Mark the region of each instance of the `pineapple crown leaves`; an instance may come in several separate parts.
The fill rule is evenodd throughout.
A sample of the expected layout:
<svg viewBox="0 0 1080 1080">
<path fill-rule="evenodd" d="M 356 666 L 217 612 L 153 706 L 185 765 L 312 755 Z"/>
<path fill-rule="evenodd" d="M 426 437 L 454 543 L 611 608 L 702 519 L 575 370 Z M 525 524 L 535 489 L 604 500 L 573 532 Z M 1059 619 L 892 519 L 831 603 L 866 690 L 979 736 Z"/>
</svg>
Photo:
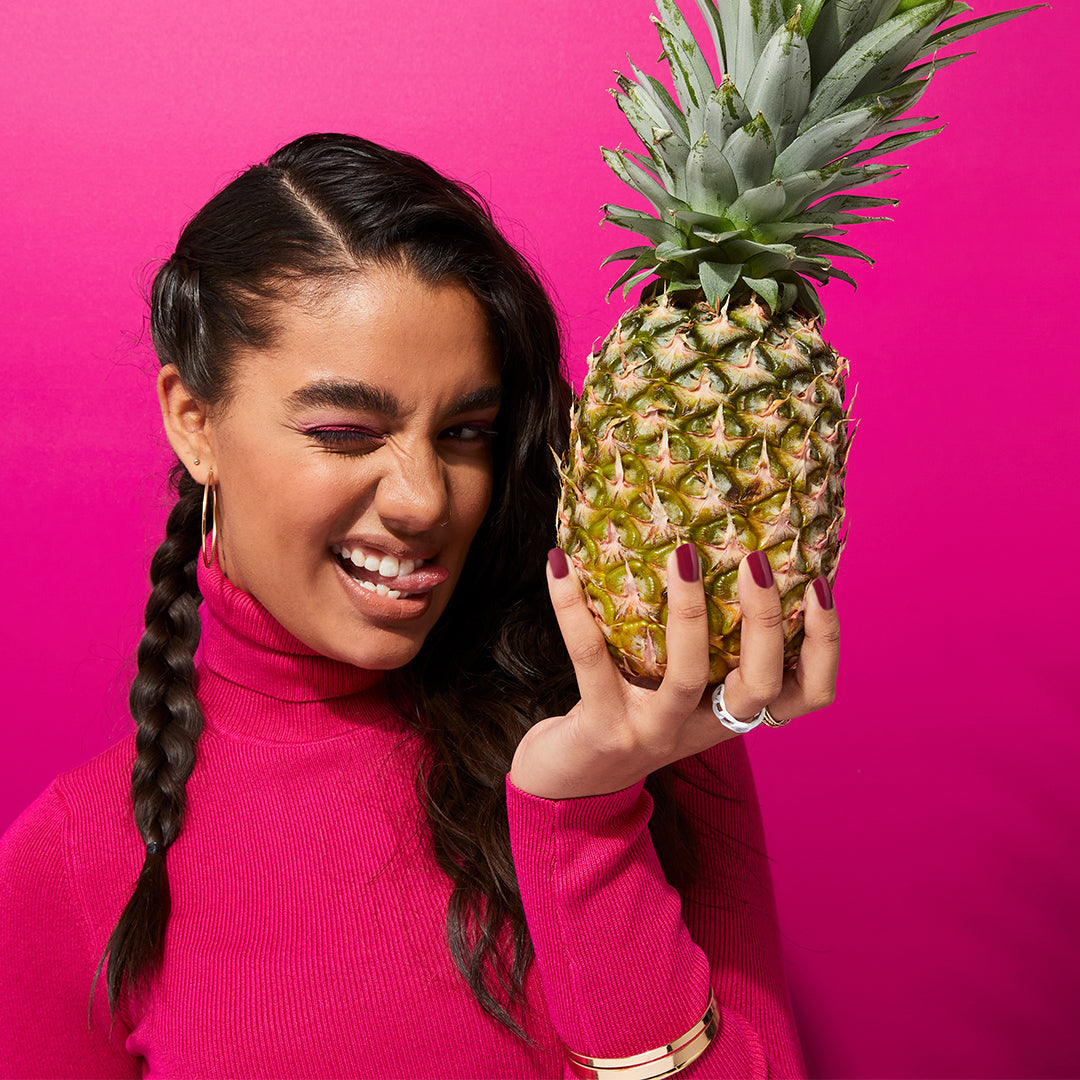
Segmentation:
<svg viewBox="0 0 1080 1080">
<path fill-rule="evenodd" d="M 651 203 L 654 213 L 613 205 L 604 206 L 605 220 L 640 235 L 647 242 L 612 253 L 604 262 L 628 261 L 611 292 L 657 278 L 669 292 L 702 290 L 716 309 L 734 289 L 756 293 L 775 313 L 798 305 L 808 316 L 824 317 L 816 286 L 835 278 L 856 284 L 832 262 L 837 257 L 871 260 L 859 250 L 834 240 L 852 225 L 888 219 L 858 213 L 896 204 L 896 200 L 850 193 L 894 177 L 905 167 L 876 160 L 938 134 L 943 127 L 919 127 L 937 118 L 910 115 L 935 73 L 973 54 L 938 57 L 939 49 L 1045 5 L 1037 4 L 955 23 L 971 7 L 954 0 L 695 0 L 708 28 L 721 76 L 719 83 L 675 0 L 657 0 L 654 20 L 675 93 L 630 63 L 632 77 L 618 74 L 615 100 L 646 151 L 603 150 L 604 159 L 619 178 Z"/>
</svg>

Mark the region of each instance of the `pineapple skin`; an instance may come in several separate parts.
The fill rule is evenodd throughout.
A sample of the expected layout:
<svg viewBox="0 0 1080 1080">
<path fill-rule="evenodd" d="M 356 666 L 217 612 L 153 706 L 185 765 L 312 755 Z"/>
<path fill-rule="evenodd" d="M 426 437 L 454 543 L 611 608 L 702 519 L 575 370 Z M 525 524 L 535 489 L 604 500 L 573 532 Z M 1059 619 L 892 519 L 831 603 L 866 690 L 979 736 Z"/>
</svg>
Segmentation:
<svg viewBox="0 0 1080 1080">
<path fill-rule="evenodd" d="M 803 636 L 802 601 L 807 584 L 821 574 L 833 583 L 842 547 L 843 483 L 851 431 L 844 400 L 847 362 L 821 338 L 816 322 L 792 310 L 773 315 L 754 296 L 716 310 L 700 299 L 692 305 L 663 294 L 625 313 L 590 362 L 582 393 L 574 409 L 557 526 L 560 546 L 570 557 L 618 667 L 628 675 L 660 680 L 666 667 L 665 625 L 667 616 L 666 559 L 677 544 L 693 541 L 702 560 L 710 634 L 710 682 L 720 682 L 739 661 L 741 611 L 737 599 L 737 568 L 745 554 L 758 548 L 767 554 L 781 595 L 786 667 L 795 664 Z"/>
</svg>

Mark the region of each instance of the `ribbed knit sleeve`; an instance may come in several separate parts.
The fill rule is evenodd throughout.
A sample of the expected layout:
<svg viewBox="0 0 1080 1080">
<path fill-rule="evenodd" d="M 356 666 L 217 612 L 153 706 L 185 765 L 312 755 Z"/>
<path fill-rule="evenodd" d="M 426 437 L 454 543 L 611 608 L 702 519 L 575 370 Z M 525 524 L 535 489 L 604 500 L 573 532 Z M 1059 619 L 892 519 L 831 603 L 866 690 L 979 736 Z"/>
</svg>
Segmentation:
<svg viewBox="0 0 1080 1080">
<path fill-rule="evenodd" d="M 653 802 L 641 784 L 609 795 L 569 800 L 547 800 L 522 792 L 507 782 L 511 840 L 522 897 L 552 1022 L 566 1046 L 590 1057 L 624 1057 L 661 1047 L 689 1030 L 703 1016 L 712 983 L 721 1015 L 720 1031 L 706 1053 L 679 1075 L 702 1078 L 805 1076 L 783 974 L 775 912 L 756 796 L 742 740 L 732 740 L 679 765 L 675 796 L 697 835 L 701 873 L 683 898 L 665 880 L 647 827 Z"/>
<path fill-rule="evenodd" d="M 124 1040 L 129 1030 L 120 1015 L 111 1026 L 103 978 L 99 983 L 90 1024 L 88 1010 L 91 982 L 99 958 L 90 946 L 86 924 L 75 892 L 71 862 L 70 816 L 61 796 L 53 786 L 31 805 L 0 839 L 0 1077 L 139 1077 L 139 1061 L 125 1053 Z"/>
</svg>

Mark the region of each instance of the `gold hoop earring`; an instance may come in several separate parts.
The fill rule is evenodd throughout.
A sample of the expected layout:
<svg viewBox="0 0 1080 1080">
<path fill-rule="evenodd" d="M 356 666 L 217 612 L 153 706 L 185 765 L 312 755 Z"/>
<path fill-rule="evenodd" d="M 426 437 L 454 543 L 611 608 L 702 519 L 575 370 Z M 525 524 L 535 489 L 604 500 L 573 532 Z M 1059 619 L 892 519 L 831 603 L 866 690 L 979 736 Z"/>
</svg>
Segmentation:
<svg viewBox="0 0 1080 1080">
<path fill-rule="evenodd" d="M 207 516 L 209 496 L 213 483 L 213 471 L 212 466 L 208 472 L 207 480 L 204 486 L 201 519 L 201 547 L 203 566 L 210 569 L 216 556 L 216 491 L 214 496 L 211 514 L 211 530 L 209 536 L 210 541 L 209 554 L 207 550 Z"/>
</svg>

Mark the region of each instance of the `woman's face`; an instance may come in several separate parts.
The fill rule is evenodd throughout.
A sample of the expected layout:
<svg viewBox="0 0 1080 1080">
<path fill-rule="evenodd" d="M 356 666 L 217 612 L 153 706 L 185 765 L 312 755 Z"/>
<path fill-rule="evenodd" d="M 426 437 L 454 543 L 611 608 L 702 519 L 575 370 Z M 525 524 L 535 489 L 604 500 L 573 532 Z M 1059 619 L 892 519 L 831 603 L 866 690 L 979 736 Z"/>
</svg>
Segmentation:
<svg viewBox="0 0 1080 1080">
<path fill-rule="evenodd" d="M 217 494 L 218 555 L 228 579 L 253 596 L 294 636 L 324 655 L 372 669 L 397 668 L 411 659 L 447 604 L 492 496 L 491 433 L 499 402 L 499 370 L 486 315 L 469 290 L 458 284 L 424 285 L 406 270 L 375 268 L 331 291 L 330 295 L 278 306 L 278 342 L 270 349 L 240 354 L 229 403 L 204 422 Z"/>
</svg>

